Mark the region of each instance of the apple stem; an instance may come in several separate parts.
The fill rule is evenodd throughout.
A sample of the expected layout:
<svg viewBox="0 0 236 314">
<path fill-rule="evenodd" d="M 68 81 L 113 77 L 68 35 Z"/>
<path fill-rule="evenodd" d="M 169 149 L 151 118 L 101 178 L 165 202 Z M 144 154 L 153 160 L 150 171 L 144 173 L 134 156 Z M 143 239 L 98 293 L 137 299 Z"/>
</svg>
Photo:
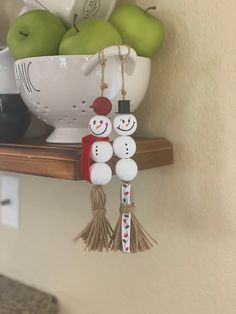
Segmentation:
<svg viewBox="0 0 236 314">
<path fill-rule="evenodd" d="M 77 26 L 76 23 L 76 19 L 77 21 L 78 14 L 75 14 L 74 17 L 73 21 L 73 25 L 77 32 L 81 32 L 80 31 Z"/>
<path fill-rule="evenodd" d="M 24 31 L 19 31 L 19 33 L 25 37 L 28 37 L 28 33 L 22 32 Z"/>
<path fill-rule="evenodd" d="M 146 14 L 151 10 L 155 10 L 158 8 L 155 6 L 154 6 L 147 8 L 144 12 L 144 14 Z"/>
</svg>

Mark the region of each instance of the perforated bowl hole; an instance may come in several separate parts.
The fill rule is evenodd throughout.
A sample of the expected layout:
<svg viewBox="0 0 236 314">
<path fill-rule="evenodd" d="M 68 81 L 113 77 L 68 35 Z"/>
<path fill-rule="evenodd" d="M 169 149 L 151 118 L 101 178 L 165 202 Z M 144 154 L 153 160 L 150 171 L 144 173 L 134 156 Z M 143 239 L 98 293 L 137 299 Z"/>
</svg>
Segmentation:
<svg viewBox="0 0 236 314">
<path fill-rule="evenodd" d="M 44 106 L 43 113 L 44 115 L 48 115 L 49 111 L 49 107 L 48 106 Z"/>
<path fill-rule="evenodd" d="M 74 124 L 72 123 L 77 121 L 77 118 L 76 118 L 72 116 L 73 117 L 66 115 L 65 116 L 58 119 L 58 122 L 64 122 L 64 121 L 68 124 Z"/>
<path fill-rule="evenodd" d="M 35 110 L 39 112 L 40 110 L 41 105 L 40 102 L 36 102 L 32 105 L 34 105 Z"/>
<path fill-rule="evenodd" d="M 88 104 L 87 103 L 84 99 L 83 101 L 82 99 L 81 104 L 76 104 L 72 105 L 72 108 L 76 110 L 77 109 L 82 105 L 82 107 L 84 107 Z"/>
</svg>

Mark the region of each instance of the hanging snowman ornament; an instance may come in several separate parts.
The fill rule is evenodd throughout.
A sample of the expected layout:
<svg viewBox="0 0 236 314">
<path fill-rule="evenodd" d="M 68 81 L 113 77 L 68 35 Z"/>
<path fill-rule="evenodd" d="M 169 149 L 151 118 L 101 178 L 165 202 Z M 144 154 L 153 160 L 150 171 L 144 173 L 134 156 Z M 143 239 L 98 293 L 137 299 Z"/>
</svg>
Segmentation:
<svg viewBox="0 0 236 314">
<path fill-rule="evenodd" d="M 92 205 L 93 218 L 87 226 L 74 240 L 76 241 L 82 238 L 88 250 L 97 251 L 103 251 L 104 248 L 108 250 L 113 231 L 106 217 L 106 210 L 105 206 L 106 202 L 106 197 L 102 186 L 103 186 L 109 183 L 112 177 L 112 171 L 110 167 L 107 163 L 111 158 L 113 154 L 113 150 L 112 146 L 109 142 L 109 136 L 112 130 L 112 123 L 107 116 L 112 111 L 112 105 L 110 100 L 103 95 L 105 90 L 108 86 L 104 81 L 105 66 L 106 62 L 103 51 L 100 51 L 99 55 L 102 68 L 102 80 L 101 87 L 102 95 L 93 101 L 93 109 L 96 115 L 89 121 L 88 129 L 90 134 L 82 139 L 81 173 L 84 179 L 93 184 L 93 187 L 90 194 L 90 197 Z"/>
<path fill-rule="evenodd" d="M 89 123 L 89 130 L 92 136 L 94 136 L 98 139 L 92 144 L 90 155 L 90 157 L 95 163 L 91 165 L 89 170 L 90 174 L 90 180 L 92 184 L 99 185 L 105 185 L 111 181 L 112 175 L 111 167 L 106 164 L 112 157 L 113 155 L 113 149 L 111 144 L 107 141 L 104 138 L 107 138 L 107 140 L 112 131 L 112 124 L 109 118 L 101 115 L 97 115 L 92 118 Z M 96 113 L 100 113 L 99 108 L 95 107 Z M 103 138 L 103 140 L 104 141 L 99 141 L 99 138 Z M 101 107 L 102 109 L 102 104 Z"/>
<path fill-rule="evenodd" d="M 86 136 L 82 139 L 83 147 L 81 162 L 81 170 L 83 178 L 93 184 L 98 185 L 105 185 L 109 183 L 112 177 L 112 172 L 110 167 L 106 163 L 110 160 L 113 155 L 113 150 L 112 146 L 109 142 L 109 136 L 112 131 L 112 123 L 108 117 L 104 115 L 101 115 L 101 113 L 109 114 L 112 108 L 111 102 L 107 103 L 107 98 L 103 97 L 99 97 L 93 102 L 97 105 L 92 104 L 96 115 L 90 119 L 88 128 L 91 135 Z M 100 104 L 100 108 L 98 105 L 98 100 Z M 106 110 L 104 109 L 106 106 Z"/>
<path fill-rule="evenodd" d="M 113 234 L 110 246 L 112 250 L 116 251 L 119 250 L 128 253 L 135 253 L 144 251 L 149 249 L 153 246 L 152 242 L 156 242 L 145 230 L 135 216 L 134 211 L 135 206 L 133 200 L 131 180 L 132 182 L 138 174 L 138 168 L 136 163 L 132 158 L 136 152 L 136 144 L 131 135 L 133 135 L 137 129 L 137 120 L 134 115 L 130 111 L 130 101 L 125 99 L 126 95 L 125 84 L 124 79 L 125 63 L 127 59 L 127 56 L 122 56 L 119 48 L 120 54 L 122 81 L 122 87 L 121 92 L 123 99 L 118 102 L 118 113 L 113 122 L 113 126 L 114 130 L 118 136 L 113 143 L 113 149 L 115 154 L 119 159 L 116 165 L 115 170 L 117 177 L 122 181 L 121 190 L 121 196 L 120 215 Z"/>
<path fill-rule="evenodd" d="M 121 180 L 125 182 L 129 182 L 133 180 L 137 176 L 138 172 L 138 168 L 136 162 L 130 158 L 134 156 L 136 149 L 136 144 L 134 140 L 130 136 L 136 131 L 137 127 L 137 121 L 134 115 L 130 113 L 130 101 L 126 100 L 119 100 L 118 107 L 119 113 L 114 120 L 113 124 L 114 130 L 119 136 L 114 140 L 113 147 L 115 155 L 121 159 L 117 162 L 115 170 L 116 170 L 116 174 L 119 178 Z"/>
</svg>

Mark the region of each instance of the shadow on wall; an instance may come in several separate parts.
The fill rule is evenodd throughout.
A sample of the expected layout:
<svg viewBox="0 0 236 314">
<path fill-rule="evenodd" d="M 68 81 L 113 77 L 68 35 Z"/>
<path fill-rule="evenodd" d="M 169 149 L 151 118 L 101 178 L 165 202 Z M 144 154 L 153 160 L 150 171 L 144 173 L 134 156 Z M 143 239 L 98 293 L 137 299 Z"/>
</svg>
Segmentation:
<svg viewBox="0 0 236 314">
<path fill-rule="evenodd" d="M 151 137 L 162 136 L 166 137 L 174 143 L 175 149 L 175 165 L 170 169 L 159 169 L 162 184 L 160 186 L 160 202 L 166 209 L 161 219 L 167 223 L 171 224 L 188 234 L 195 233 L 212 235 L 213 238 L 219 236 L 227 223 L 224 211 L 225 202 L 223 190 L 224 184 L 224 175 L 223 166 L 225 162 L 224 147 L 223 143 L 227 122 L 224 117 L 220 103 L 220 88 L 218 80 L 221 71 L 222 61 L 220 57 L 212 48 L 211 43 L 206 40 L 213 34 L 208 34 L 206 38 L 193 35 L 184 15 L 179 12 L 167 10 L 161 10 L 158 15 L 165 25 L 166 31 L 166 38 L 164 46 L 153 61 L 151 83 L 147 94 L 142 104 L 137 111 L 140 128 L 138 135 Z M 168 190 L 169 198 L 165 197 Z"/>
<path fill-rule="evenodd" d="M 156 56 L 152 61 L 152 75 L 148 92 L 142 104 L 136 112 L 138 117 L 142 124 L 142 128 L 139 130 L 140 135 L 153 136 L 165 136 L 171 130 L 175 127 L 179 126 L 179 121 L 183 115 L 183 111 L 188 109 L 191 90 L 191 80 L 186 80 L 185 76 L 189 74 L 185 70 L 190 67 L 195 67 L 193 57 L 193 52 L 189 48 L 191 45 L 191 36 L 183 18 L 177 12 L 161 10 L 158 15 L 165 25 L 165 41 L 163 46 Z M 188 81 L 189 86 L 184 85 Z M 184 131 L 178 128 L 180 132 Z"/>
</svg>

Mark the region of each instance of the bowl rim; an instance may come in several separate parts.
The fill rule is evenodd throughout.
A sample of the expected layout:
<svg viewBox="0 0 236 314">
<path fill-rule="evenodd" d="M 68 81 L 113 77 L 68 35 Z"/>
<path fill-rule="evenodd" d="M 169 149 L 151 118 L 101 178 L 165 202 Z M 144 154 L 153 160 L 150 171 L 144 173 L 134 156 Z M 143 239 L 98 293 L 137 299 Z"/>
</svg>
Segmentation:
<svg viewBox="0 0 236 314">
<path fill-rule="evenodd" d="M 15 64 L 31 60 L 31 61 L 36 60 L 45 60 L 43 59 L 50 60 L 63 58 L 66 59 L 74 59 L 78 58 L 83 59 L 87 59 L 95 55 L 93 54 L 89 54 L 91 55 L 60 55 L 42 56 L 31 57 L 19 59 L 15 61 Z M 137 56 L 137 59 L 140 60 L 144 60 L 151 61 L 151 58 L 141 56 Z"/>
</svg>

